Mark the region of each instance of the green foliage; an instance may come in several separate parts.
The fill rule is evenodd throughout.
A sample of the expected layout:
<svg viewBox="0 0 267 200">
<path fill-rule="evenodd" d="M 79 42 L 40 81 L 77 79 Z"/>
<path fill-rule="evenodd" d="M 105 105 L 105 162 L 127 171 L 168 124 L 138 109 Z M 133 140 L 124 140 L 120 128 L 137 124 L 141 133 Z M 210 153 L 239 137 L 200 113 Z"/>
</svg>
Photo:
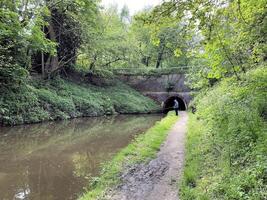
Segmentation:
<svg viewBox="0 0 267 200">
<path fill-rule="evenodd" d="M 156 106 L 154 102 L 148 99 L 150 98 L 146 97 L 143 97 L 136 91 L 130 88 L 129 86 L 119 83 L 120 84 L 116 86 L 118 87 L 114 87 L 110 90 L 106 90 L 106 94 L 110 97 L 110 100 L 116 111 L 117 112 L 122 114 L 133 113 L 147 113 L 154 112 L 158 110 L 158 106 Z"/>
<path fill-rule="evenodd" d="M 20 12 L 18 7 L 21 6 L 19 2 L 13 3 L 8 2 L 10 1 L 2 1 L 0 5 L 0 73 L 0 87 L 19 87 L 25 80 L 31 67 L 31 58 L 32 52 L 38 51 L 45 52 L 49 52 L 53 53 L 55 50 L 55 44 L 49 40 L 45 39 L 45 34 L 41 30 L 41 26 L 45 24 L 43 20 L 43 16 L 39 15 L 39 8 L 32 12 L 37 15 L 28 20 L 27 13 Z"/>
<path fill-rule="evenodd" d="M 182 24 L 182 35 L 188 45 L 187 52 L 188 64 L 191 68 L 188 73 L 188 78 L 192 87 L 197 88 L 201 88 L 213 85 L 217 81 L 229 76 L 235 76 L 239 78 L 241 74 L 252 68 L 256 68 L 258 64 L 266 62 L 266 10 L 266 0 L 255 1 L 251 0 L 244 0 L 232 1 L 228 0 L 215 2 L 216 1 L 204 0 L 202 1 L 193 0 L 189 1 L 168 1 L 155 8 L 149 18 L 152 22 L 156 23 L 159 30 L 162 25 L 166 24 L 166 20 L 170 19 L 174 22 Z M 155 31 L 155 34 L 160 31 Z"/>
<path fill-rule="evenodd" d="M 138 67 L 143 68 L 148 67 L 153 68 L 164 67 L 177 67 L 177 65 L 184 65 L 188 62 L 186 56 L 187 44 L 182 35 L 179 34 L 181 27 L 179 24 L 168 21 L 158 29 L 158 32 L 155 32 L 155 24 L 150 24 L 145 22 L 145 19 L 151 11 L 149 10 L 144 11 L 131 18 L 125 6 L 121 12 L 114 6 L 110 7 L 99 11 L 95 16 L 96 26 L 87 26 L 87 29 L 82 30 L 86 33 L 90 33 L 80 49 L 80 54 L 78 57 L 76 68 L 80 70 L 93 72 L 100 69 L 119 68 L 129 67 L 134 68 Z M 160 43 L 153 42 L 158 39 Z"/>
<path fill-rule="evenodd" d="M 167 135 L 168 131 L 177 120 L 177 116 L 174 115 L 174 113 L 169 113 L 167 117 L 163 118 L 161 121 L 151 128 L 145 133 L 137 137 L 133 142 L 123 149 L 109 162 L 103 165 L 102 170 L 100 177 L 95 177 L 93 183 L 89 186 L 88 191 L 79 199 L 84 200 L 99 199 L 103 199 L 105 192 L 108 188 L 113 187 L 119 183 L 120 179 L 119 174 L 123 171 L 125 166 L 129 166 L 143 162 L 147 162 L 155 157 L 162 143 L 165 139 Z"/>
<path fill-rule="evenodd" d="M 123 19 L 128 16 L 121 17 L 116 7 L 112 6 L 107 9 L 97 12 L 95 16 L 96 18 L 95 25 L 93 29 L 90 24 L 86 27 L 84 31 L 90 33 L 80 49 L 81 53 L 78 58 L 77 64 L 81 66 L 85 69 L 91 71 L 97 69 L 104 69 L 113 66 L 125 66 L 129 55 L 132 50 L 127 37 L 127 26 Z M 127 14 L 125 11 L 123 15 Z"/>
<path fill-rule="evenodd" d="M 52 107 L 52 109 L 58 109 L 61 111 L 66 113 L 70 116 L 75 116 L 74 114 L 75 110 L 75 106 L 71 98 L 63 97 L 57 94 L 53 91 L 51 91 L 44 89 L 40 89 L 36 91 L 40 101 L 44 103 L 42 104 L 50 104 Z"/>
<path fill-rule="evenodd" d="M 32 88 L 26 85 L 22 85 L 18 88 L 9 88 L 9 90 L 3 87 L 1 88 L 0 107 L 0 123 L 3 125 L 12 125 L 26 123 L 33 123 L 43 121 L 49 119 L 49 113 L 42 108 L 39 103 L 38 98 Z"/>
<path fill-rule="evenodd" d="M 162 68 L 182 66 L 187 64 L 187 57 L 186 53 L 188 48 L 184 36 L 180 34 L 182 26 L 178 23 L 173 21 L 171 18 L 167 18 L 159 25 L 157 22 L 153 23 L 149 22 L 149 17 L 152 11 L 146 10 L 134 16 L 132 23 L 130 27 L 130 33 L 131 37 L 135 42 L 134 48 L 136 53 L 134 58 L 129 65 L 132 66 L 135 62 L 135 65 L 142 67 L 152 67 L 157 68 L 162 67 Z"/>
<path fill-rule="evenodd" d="M 119 82 L 115 82 L 112 86 L 101 87 L 85 84 L 78 85 L 73 82 L 64 80 L 60 78 L 56 78 L 52 80 L 47 81 L 36 79 L 32 80 L 31 83 L 25 84 L 18 88 L 7 90 L 5 88 L 1 88 L 0 109 L 0 122 L 4 125 L 13 125 L 17 124 L 38 122 L 48 120 L 63 119 L 67 119 L 75 117 L 108 115 L 116 113 L 144 113 L 155 112 L 159 110 L 159 106 L 154 102 L 148 98 L 143 96 L 131 88 Z"/>
<path fill-rule="evenodd" d="M 197 112 L 196 116 L 191 115 L 187 140 L 186 153 L 186 164 L 181 189 L 182 199 L 265 199 L 267 195 L 266 180 L 266 165 L 267 161 L 266 154 L 267 149 L 266 124 L 267 73 L 266 66 L 262 66 L 255 70 L 250 71 L 243 75 L 239 81 L 234 78 L 227 78 L 213 88 L 198 95 L 194 102 L 197 108 Z"/>
<path fill-rule="evenodd" d="M 20 32 L 22 29 L 21 25 L 20 25 L 17 13 L 11 11 L 7 9 L 0 8 L 0 30 L 1 28 L 0 37 L 0 87 L 7 87 L 14 83 L 19 84 L 22 80 L 27 74 L 27 71 L 22 68 L 21 64 L 25 63 L 22 58 L 25 56 L 25 50 L 23 49 L 25 40 L 26 39 L 21 36 Z"/>
</svg>

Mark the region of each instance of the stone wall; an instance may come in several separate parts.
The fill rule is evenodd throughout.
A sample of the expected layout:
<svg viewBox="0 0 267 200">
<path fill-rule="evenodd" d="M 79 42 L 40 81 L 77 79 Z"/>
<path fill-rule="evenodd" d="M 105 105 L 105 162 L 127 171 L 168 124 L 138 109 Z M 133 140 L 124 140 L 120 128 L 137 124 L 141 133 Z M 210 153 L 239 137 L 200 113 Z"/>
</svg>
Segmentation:
<svg viewBox="0 0 267 200">
<path fill-rule="evenodd" d="M 169 86 L 173 84 L 173 89 L 169 91 L 170 92 L 190 92 L 190 90 L 185 84 L 185 75 L 183 74 L 169 74 L 171 75 L 151 76 L 136 76 L 120 75 L 119 78 L 121 80 L 137 90 L 141 92 L 168 92 Z"/>
<path fill-rule="evenodd" d="M 149 76 L 143 76 L 137 75 L 139 76 L 129 75 L 120 75 L 119 78 L 120 80 L 134 88 L 139 91 L 146 96 L 147 96 L 153 99 L 161 104 L 163 102 L 167 102 L 169 98 L 176 97 L 180 99 L 184 102 L 185 108 L 186 110 L 192 98 L 191 94 L 191 90 L 185 85 L 185 75 L 183 74 L 169 74 L 171 75 Z"/>
</svg>

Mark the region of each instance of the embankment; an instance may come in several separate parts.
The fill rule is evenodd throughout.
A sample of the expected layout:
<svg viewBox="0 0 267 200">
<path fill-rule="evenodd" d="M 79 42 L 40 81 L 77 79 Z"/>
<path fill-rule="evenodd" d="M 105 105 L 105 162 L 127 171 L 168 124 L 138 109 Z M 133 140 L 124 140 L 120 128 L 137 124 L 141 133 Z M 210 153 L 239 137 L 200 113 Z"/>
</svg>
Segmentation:
<svg viewBox="0 0 267 200">
<path fill-rule="evenodd" d="M 51 80 L 34 79 L 13 88 L 0 88 L 1 95 L 0 98 L 0 125 L 12 125 L 41 122 L 44 121 L 66 119 L 80 117 L 96 116 L 109 115 L 117 113 L 127 114 L 140 113 L 148 113 L 158 111 L 160 108 L 155 102 L 139 93 L 128 86 L 118 81 L 113 81 L 112 85 L 98 86 L 86 83 L 77 83 L 59 78 Z"/>
<path fill-rule="evenodd" d="M 267 72 L 266 67 L 261 67 L 242 76 L 240 81 L 234 78 L 227 78 L 223 80 L 216 86 L 208 91 L 203 92 L 195 98 L 195 104 L 197 108 L 197 113 L 190 116 L 186 147 L 186 163 L 183 178 L 180 189 L 180 198 L 184 200 L 206 199 L 204 200 L 235 199 L 249 199 L 262 200 L 267 198 L 267 155 L 266 157 L 267 147 L 266 123 L 267 117 Z"/>
</svg>

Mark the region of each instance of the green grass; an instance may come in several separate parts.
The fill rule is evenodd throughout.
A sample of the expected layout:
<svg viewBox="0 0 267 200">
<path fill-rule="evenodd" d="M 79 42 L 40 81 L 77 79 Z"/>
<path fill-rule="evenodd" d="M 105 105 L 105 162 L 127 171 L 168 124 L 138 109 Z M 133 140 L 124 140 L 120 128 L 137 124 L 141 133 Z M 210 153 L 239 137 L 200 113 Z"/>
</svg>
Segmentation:
<svg viewBox="0 0 267 200">
<path fill-rule="evenodd" d="M 31 82 L 22 85 L 18 88 L 0 88 L 1 95 L 0 100 L 0 125 L 13 125 L 27 123 L 32 123 L 50 120 L 67 119 L 76 117 L 95 116 L 109 115 L 117 113 L 127 114 L 134 113 L 148 113 L 160 110 L 160 107 L 152 100 L 142 95 L 138 92 L 126 85 L 116 80 L 111 86 L 95 86 L 90 84 L 80 83 L 79 84 L 66 80 L 55 78 L 55 79 L 47 81 L 37 79 L 31 80 Z"/>
<path fill-rule="evenodd" d="M 240 81 L 233 78 L 227 78 L 210 90 L 202 93 L 197 96 L 194 103 L 197 107 L 197 112 L 194 116 L 190 114 L 186 147 L 186 161 L 183 178 L 180 184 L 180 196 L 182 200 L 262 200 L 267 199 L 267 136 L 266 132 L 267 128 L 266 124 L 267 116 L 267 70 L 263 66 L 257 69 L 249 72 L 242 77 Z"/>
<path fill-rule="evenodd" d="M 154 126 L 145 133 L 139 136 L 130 144 L 125 148 L 118 153 L 112 160 L 104 165 L 100 177 L 94 179 L 94 183 L 91 183 L 84 195 L 79 200 L 85 200 L 102 199 L 107 189 L 112 187 L 116 185 L 120 182 L 120 173 L 124 171 L 126 166 L 128 167 L 134 164 L 145 162 L 147 162 L 156 156 L 156 154 L 160 148 L 160 146 L 166 138 L 168 131 L 177 120 L 178 118 L 173 113 L 169 113 L 167 117 L 164 118 Z"/>
</svg>

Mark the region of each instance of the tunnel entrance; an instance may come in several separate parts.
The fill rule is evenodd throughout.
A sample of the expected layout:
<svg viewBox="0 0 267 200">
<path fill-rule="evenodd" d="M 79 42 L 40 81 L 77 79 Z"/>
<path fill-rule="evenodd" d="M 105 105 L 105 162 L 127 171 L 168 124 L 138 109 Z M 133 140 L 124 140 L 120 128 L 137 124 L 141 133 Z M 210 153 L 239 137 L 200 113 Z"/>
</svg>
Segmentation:
<svg viewBox="0 0 267 200">
<path fill-rule="evenodd" d="M 186 105 L 183 99 L 177 96 L 171 96 L 173 97 L 169 97 L 164 103 L 164 106 L 163 111 L 165 114 L 172 110 L 175 110 L 173 109 L 174 103 L 175 98 L 179 103 L 179 110 L 185 111 L 186 109 Z"/>
</svg>

